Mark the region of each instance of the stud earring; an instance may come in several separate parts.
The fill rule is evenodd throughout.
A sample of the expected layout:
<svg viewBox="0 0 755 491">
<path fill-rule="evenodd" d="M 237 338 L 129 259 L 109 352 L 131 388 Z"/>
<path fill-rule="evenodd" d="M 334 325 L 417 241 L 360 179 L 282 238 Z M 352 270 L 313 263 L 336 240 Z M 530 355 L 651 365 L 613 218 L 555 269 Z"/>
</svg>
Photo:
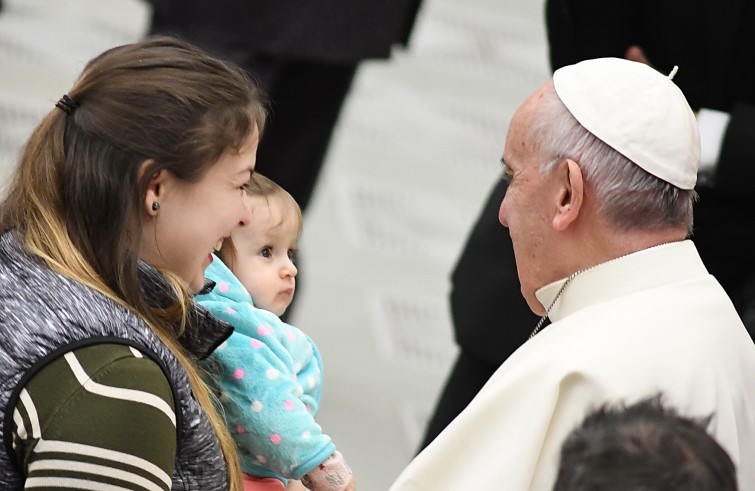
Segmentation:
<svg viewBox="0 0 755 491">
<path fill-rule="evenodd" d="M 159 211 L 160 207 L 159 203 L 155 201 L 156 202 L 153 202 L 151 207 L 154 212 L 155 212 Z"/>
</svg>

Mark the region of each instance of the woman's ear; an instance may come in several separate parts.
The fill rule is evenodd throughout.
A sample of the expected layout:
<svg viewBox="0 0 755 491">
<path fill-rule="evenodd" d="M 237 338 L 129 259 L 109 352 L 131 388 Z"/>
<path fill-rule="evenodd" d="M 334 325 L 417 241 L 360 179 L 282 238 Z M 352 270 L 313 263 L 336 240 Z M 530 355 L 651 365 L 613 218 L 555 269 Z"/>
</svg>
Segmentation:
<svg viewBox="0 0 755 491">
<path fill-rule="evenodd" d="M 571 159 L 565 159 L 562 164 L 562 168 L 559 169 L 560 177 L 559 184 L 561 188 L 558 195 L 558 202 L 556 208 L 556 212 L 552 223 L 555 230 L 562 231 L 567 229 L 578 217 L 582 207 L 584 195 L 584 183 L 582 171 L 577 162 Z"/>
<path fill-rule="evenodd" d="M 160 207 L 160 200 L 163 195 L 163 186 L 167 171 L 163 170 L 158 170 L 151 175 L 149 179 L 144 202 L 145 211 L 149 216 L 153 217 L 158 214 Z M 154 163 L 153 159 L 148 159 L 143 162 L 140 167 L 139 174 L 140 179 L 144 177 L 145 172 L 149 172 Z"/>
</svg>

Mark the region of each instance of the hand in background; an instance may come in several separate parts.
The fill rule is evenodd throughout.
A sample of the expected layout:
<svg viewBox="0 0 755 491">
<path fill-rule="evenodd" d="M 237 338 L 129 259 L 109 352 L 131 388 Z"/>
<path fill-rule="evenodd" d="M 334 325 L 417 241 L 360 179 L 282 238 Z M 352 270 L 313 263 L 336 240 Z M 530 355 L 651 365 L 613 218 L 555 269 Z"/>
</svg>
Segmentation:
<svg viewBox="0 0 755 491">
<path fill-rule="evenodd" d="M 639 46 L 634 45 L 628 48 L 625 54 L 625 58 L 628 60 L 643 63 L 650 66 L 653 66 L 645 54 L 644 50 Z"/>
</svg>

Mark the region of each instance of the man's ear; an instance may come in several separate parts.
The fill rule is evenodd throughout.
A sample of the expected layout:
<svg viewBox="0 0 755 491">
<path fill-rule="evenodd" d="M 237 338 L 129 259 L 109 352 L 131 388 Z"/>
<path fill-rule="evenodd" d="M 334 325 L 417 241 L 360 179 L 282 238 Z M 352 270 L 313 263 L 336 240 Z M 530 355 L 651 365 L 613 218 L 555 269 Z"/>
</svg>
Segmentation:
<svg viewBox="0 0 755 491">
<path fill-rule="evenodd" d="M 559 179 L 558 184 L 560 188 L 557 196 L 556 213 L 552 222 L 553 228 L 558 231 L 566 230 L 577 218 L 581 210 L 584 197 L 584 183 L 582 171 L 577 162 L 571 159 L 565 159 L 559 166 L 558 173 Z"/>
<path fill-rule="evenodd" d="M 163 196 L 164 190 L 164 185 L 167 174 L 167 170 L 158 170 L 150 176 L 146 192 L 144 204 L 144 209 L 149 216 L 156 216 L 159 210 L 160 205 L 160 201 Z M 150 168 L 155 163 L 151 158 L 143 162 L 140 167 L 139 173 L 140 179 Z"/>
</svg>

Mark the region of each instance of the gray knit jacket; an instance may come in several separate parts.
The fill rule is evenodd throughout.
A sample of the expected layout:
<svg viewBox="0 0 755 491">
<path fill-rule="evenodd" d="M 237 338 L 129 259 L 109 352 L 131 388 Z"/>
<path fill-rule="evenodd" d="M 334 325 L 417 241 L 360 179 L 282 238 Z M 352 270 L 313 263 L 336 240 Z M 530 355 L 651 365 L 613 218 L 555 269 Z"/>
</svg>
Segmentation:
<svg viewBox="0 0 755 491">
<path fill-rule="evenodd" d="M 128 344 L 151 356 L 163 368 L 174 393 L 178 443 L 172 489 L 200 491 L 228 490 L 227 468 L 216 437 L 206 415 L 192 395 L 187 376 L 177 359 L 138 316 L 97 292 L 75 281 L 58 274 L 25 252 L 17 234 L 12 231 L 0 235 L 0 411 L 0 432 L 4 437 L 5 451 L 0 451 L 0 490 L 23 489 L 24 477 L 16 465 L 11 445 L 12 415 L 20 389 L 33 374 L 52 360 L 67 351 L 97 343 L 112 342 Z M 205 310 L 197 306 L 185 334 L 180 339 L 187 351 L 198 359 L 202 359 L 230 335 L 232 327 L 215 319 Z M 164 290 L 164 280 L 158 272 L 142 263 L 140 269 L 146 290 L 156 299 Z"/>
</svg>

